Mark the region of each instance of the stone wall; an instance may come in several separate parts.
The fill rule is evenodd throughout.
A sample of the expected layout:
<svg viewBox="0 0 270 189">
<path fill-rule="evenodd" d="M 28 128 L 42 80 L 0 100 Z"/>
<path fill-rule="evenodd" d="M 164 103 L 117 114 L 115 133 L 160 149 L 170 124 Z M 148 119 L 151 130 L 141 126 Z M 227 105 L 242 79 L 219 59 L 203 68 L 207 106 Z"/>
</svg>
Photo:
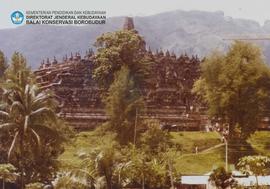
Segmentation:
<svg viewBox="0 0 270 189">
<path fill-rule="evenodd" d="M 158 51 L 153 54 L 150 50 L 145 52 L 150 56 L 153 61 L 151 76 L 151 82 L 141 87 L 141 91 L 145 99 L 146 105 L 146 111 L 139 113 L 139 119 L 147 119 L 151 118 L 158 119 L 164 124 L 176 125 L 191 130 L 197 130 L 201 127 L 204 114 L 202 112 L 200 108 L 200 104 L 194 95 L 191 94 L 191 89 L 195 80 L 199 77 L 200 73 L 199 65 L 200 61 L 196 56 L 189 57 L 185 54 L 177 58 L 173 53 Z M 70 57 L 64 57 L 62 63 L 54 59 L 51 63 L 50 60 L 42 63 L 39 69 L 35 71 L 38 82 L 44 90 L 49 89 L 54 92 L 59 102 L 59 115 L 68 121 L 74 127 L 81 130 L 94 128 L 108 119 L 104 110 L 104 105 L 101 100 L 101 91 L 92 77 L 92 73 L 94 66 L 93 62 L 94 54 L 92 51 L 88 51 L 82 59 L 80 53 L 75 53 L 74 57 L 71 53 Z"/>
</svg>

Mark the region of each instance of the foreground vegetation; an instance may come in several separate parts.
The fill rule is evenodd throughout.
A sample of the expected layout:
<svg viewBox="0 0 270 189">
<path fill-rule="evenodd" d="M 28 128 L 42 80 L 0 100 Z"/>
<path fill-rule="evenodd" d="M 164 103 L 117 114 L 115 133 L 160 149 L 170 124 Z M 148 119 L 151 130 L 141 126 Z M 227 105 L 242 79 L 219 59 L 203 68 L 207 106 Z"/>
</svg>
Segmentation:
<svg viewBox="0 0 270 189">
<path fill-rule="evenodd" d="M 57 160 L 58 156 L 63 152 L 63 144 L 68 138 L 67 134 L 70 129 L 65 125 L 64 121 L 57 117 L 55 109 L 57 105 L 53 95 L 50 91 L 42 91 L 36 83 L 35 78 L 31 71 L 27 66 L 26 59 L 20 53 L 16 52 L 13 54 L 10 65 L 8 67 L 2 53 L 0 51 L 1 69 L 0 82 L 1 86 L 0 91 L 0 141 L 1 139 L 0 147 L 1 153 L 0 157 L 1 167 L 4 168 L 10 165 L 14 166 L 14 169 L 2 169 L 7 171 L 2 177 L 4 189 L 5 181 L 10 179 L 5 179 L 5 175 L 13 176 L 14 180 L 19 188 L 24 188 L 26 184 L 33 182 L 38 182 L 49 183 L 53 180 L 57 173 L 59 164 Z"/>
<path fill-rule="evenodd" d="M 170 134 L 172 137 L 173 146 L 175 146 L 173 154 L 175 157 L 175 169 L 182 174 L 203 174 L 207 173 L 216 168 L 220 166 L 225 166 L 225 146 L 216 146 L 221 144 L 221 138 L 219 134 L 215 132 L 171 132 Z M 71 143 L 66 145 L 65 152 L 58 158 L 61 162 L 61 168 L 65 169 L 68 167 L 79 168 L 83 161 L 83 157 L 104 140 L 93 131 L 83 132 L 78 133 Z M 270 133 L 269 131 L 258 131 L 251 136 L 248 141 L 249 141 L 255 154 L 265 155 L 268 156 L 270 149 L 269 143 Z M 196 154 L 195 149 L 196 145 L 200 147 L 198 150 L 198 154 Z M 229 168 L 234 169 L 233 163 Z"/>
<path fill-rule="evenodd" d="M 185 159 L 185 157 L 188 157 L 187 160 L 195 154 L 195 147 L 200 146 L 199 152 L 200 151 L 207 149 L 216 145 L 220 144 L 220 135 L 215 132 L 208 133 L 204 132 L 173 132 L 169 134 L 171 134 L 173 145 L 175 148 L 175 153 L 176 159 L 180 159 L 181 156 L 184 155 L 181 159 Z M 59 159 L 63 168 L 69 167 L 79 168 L 83 160 L 84 155 L 89 153 L 100 144 L 104 141 L 104 137 L 97 135 L 95 131 L 90 131 L 88 132 L 82 132 L 78 133 L 71 143 L 68 143 L 65 148 L 65 152 L 59 157 Z M 185 166 L 178 166 L 178 168 L 183 169 Z M 214 154 L 210 152 L 211 153 L 207 152 L 210 156 Z M 184 156 L 188 154 L 189 156 Z M 104 136 L 107 137 L 109 136 Z"/>
</svg>

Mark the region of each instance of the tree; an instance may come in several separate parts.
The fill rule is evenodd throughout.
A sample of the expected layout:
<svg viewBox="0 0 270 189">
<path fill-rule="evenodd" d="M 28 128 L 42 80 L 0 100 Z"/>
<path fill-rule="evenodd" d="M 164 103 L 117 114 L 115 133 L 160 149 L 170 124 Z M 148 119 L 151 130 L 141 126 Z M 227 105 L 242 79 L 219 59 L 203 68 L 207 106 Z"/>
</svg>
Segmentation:
<svg viewBox="0 0 270 189">
<path fill-rule="evenodd" d="M 165 151 L 167 152 L 163 152 L 162 155 L 164 160 L 162 161 L 166 162 L 167 166 L 166 165 L 168 174 L 170 181 L 170 188 L 174 189 L 174 183 L 179 181 L 178 180 L 178 179 L 180 176 L 176 169 L 175 168 L 175 157 L 177 157 L 178 153 L 177 155 L 177 150 L 173 148 L 170 148 Z"/>
<path fill-rule="evenodd" d="M 45 140 L 45 135 L 52 134 L 49 136 L 55 140 L 60 140 L 56 138 L 60 135 L 51 127 L 54 121 L 56 125 L 56 116 L 53 110 L 49 105 L 49 96 L 39 91 L 35 85 L 31 86 L 27 85 L 25 88 L 25 91 L 19 90 L 12 90 L 5 88 L 6 92 L 4 95 L 6 99 L 6 108 L 0 111 L 2 117 L 5 117 L 5 121 L 0 127 L 1 131 L 3 129 L 9 130 L 13 139 L 12 143 L 8 152 L 8 161 L 12 163 L 12 155 L 14 152 L 15 158 L 18 154 L 20 158 L 19 164 L 21 176 L 26 173 L 25 167 L 29 163 L 28 161 L 26 152 L 30 147 L 35 153 L 31 155 L 40 155 L 39 159 L 44 161 L 44 156 L 38 153 L 43 151 L 41 148 L 41 142 L 46 142 L 41 139 L 42 134 Z M 36 143 L 36 146 L 31 146 Z"/>
<path fill-rule="evenodd" d="M 214 169 L 209 178 L 209 181 L 214 184 L 217 188 L 224 189 L 234 186 L 236 183 L 236 182 L 232 177 L 232 173 L 230 172 L 226 172 L 226 171 L 224 167 L 218 167 L 220 168 Z"/>
<path fill-rule="evenodd" d="M 13 163 L 19 170 L 21 178 L 21 187 L 23 188 L 26 182 L 30 182 L 47 181 L 52 178 L 57 168 L 55 158 L 57 158 L 59 154 L 63 152 L 63 148 L 61 146 L 64 140 L 64 135 L 59 132 L 64 127 L 62 122 L 58 119 L 55 112 L 56 104 L 52 94 L 47 91 L 45 92 L 40 90 L 37 85 L 34 84 L 34 78 L 32 81 L 32 73 L 26 66 L 26 62 L 22 55 L 16 52 L 13 56 L 11 65 L 7 71 L 7 81 L 2 84 L 3 98 L 0 111 L 1 119 L 0 131 L 8 131 L 11 139 L 12 136 L 12 141 L 7 154 L 7 161 Z"/>
<path fill-rule="evenodd" d="M 237 41 L 229 50 L 227 54 L 221 54 L 215 53 L 206 59 L 204 63 L 202 63 L 201 70 L 202 74 L 199 80 L 195 82 L 193 92 L 200 96 L 206 103 L 208 107 L 208 112 L 211 117 L 221 118 L 222 122 L 228 123 L 230 132 L 228 137 L 244 141 L 256 130 L 267 107 L 269 100 L 270 73 L 269 68 L 263 61 L 260 49 L 249 43 L 241 42 Z"/>
<path fill-rule="evenodd" d="M 256 178 L 256 188 L 259 188 L 258 181 L 258 176 L 262 176 L 267 175 L 270 173 L 270 158 L 266 156 L 245 156 L 240 159 L 237 165 L 238 168 L 244 173 L 250 175 L 254 175 Z"/>
<path fill-rule="evenodd" d="M 103 90 L 103 97 L 106 107 L 106 111 L 110 118 L 110 119 L 107 123 L 109 129 L 118 133 L 118 137 L 121 144 L 126 144 L 131 141 L 132 138 L 135 138 L 136 131 L 137 112 L 141 111 L 143 105 L 141 86 L 147 82 L 148 76 L 152 61 L 151 57 L 148 56 L 145 50 L 145 43 L 141 36 L 140 37 L 136 31 L 124 30 L 126 31 L 120 31 L 104 34 L 97 39 L 95 44 L 97 48 L 97 53 L 95 57 L 94 76 L 99 85 Z"/>
<path fill-rule="evenodd" d="M 124 66 L 128 68 L 130 72 L 130 74 L 134 79 L 135 88 L 140 86 L 138 85 L 146 80 L 149 72 L 150 66 L 152 62 L 151 58 L 146 55 L 145 50 L 145 43 L 142 37 L 137 33 L 133 30 L 127 30 L 123 31 L 118 31 L 111 33 L 107 33 L 100 36 L 96 41 L 95 45 L 97 48 L 97 53 L 95 58 L 95 62 L 94 77 L 99 83 L 102 88 L 108 89 L 114 81 L 115 77 L 115 73 L 121 69 Z"/>
<path fill-rule="evenodd" d="M 143 189 L 146 188 L 156 188 L 154 189 L 163 188 L 169 188 L 171 184 L 170 183 L 169 173 L 167 168 L 168 162 L 162 158 L 156 155 L 152 155 L 147 153 L 141 149 L 137 148 L 136 149 L 134 145 L 133 147 L 127 149 L 126 156 L 127 157 L 130 164 L 126 169 L 124 174 L 127 181 L 130 183 L 136 184 L 136 183 L 140 184 Z"/>
<path fill-rule="evenodd" d="M 140 144 L 144 151 L 148 153 L 153 155 L 157 155 L 163 152 L 166 152 L 168 148 L 170 148 L 172 145 L 171 137 L 170 133 L 167 132 L 160 129 L 160 124 L 157 122 L 150 122 L 154 125 L 148 125 L 147 127 L 147 131 L 142 134 L 140 138 Z M 150 120 L 149 120 L 147 121 L 152 121 Z"/>
<path fill-rule="evenodd" d="M 15 182 L 15 181 L 17 177 L 16 172 L 16 168 L 11 164 L 0 164 L 0 178 L 2 181 L 2 189 L 5 189 L 5 182 Z"/>
<path fill-rule="evenodd" d="M 119 150 L 118 150 L 120 147 L 118 143 L 110 138 L 106 139 L 104 139 L 104 143 L 99 146 L 91 151 L 91 153 L 84 159 L 83 164 L 83 168 L 86 172 L 90 173 L 91 172 L 93 176 L 97 181 L 98 179 L 99 178 L 104 177 L 106 182 L 107 189 L 110 189 L 115 188 L 118 186 L 118 182 L 117 169 L 118 165 L 121 161 L 121 154 Z"/>
<path fill-rule="evenodd" d="M 119 142 L 122 144 L 126 144 L 131 141 L 134 135 L 134 131 L 136 115 L 138 109 L 142 109 L 143 105 L 143 102 L 139 92 L 134 87 L 134 82 L 133 78 L 130 74 L 130 70 L 126 67 L 122 67 L 121 70 L 116 73 L 115 80 L 111 85 L 108 92 L 108 96 L 106 98 L 105 102 L 107 115 L 111 118 L 107 123 L 107 127 L 112 131 L 117 133 Z"/>
<path fill-rule="evenodd" d="M 3 52 L 1 50 L 0 52 L 0 78 L 3 78 L 5 72 L 8 66 L 7 63 L 6 57 L 5 57 Z"/>
<path fill-rule="evenodd" d="M 155 124 L 154 120 L 148 120 L 154 125 L 148 125 L 146 132 L 141 135 L 140 140 L 140 149 L 137 150 L 137 153 L 143 154 L 136 157 L 142 157 L 141 161 L 134 161 L 138 163 L 142 163 L 145 172 L 144 175 L 144 184 L 149 188 L 174 188 L 175 178 L 178 178 L 178 174 L 174 167 L 175 163 L 174 159 L 177 156 L 176 151 L 173 147 L 170 134 L 161 130 L 158 125 Z"/>
<path fill-rule="evenodd" d="M 12 56 L 10 65 L 6 71 L 5 74 L 6 80 L 10 82 L 11 83 L 16 84 L 24 89 L 24 88 L 26 85 L 27 84 L 31 84 L 35 83 L 35 79 L 33 74 L 31 71 L 30 67 L 27 66 L 27 62 L 25 58 L 22 54 L 18 52 L 14 52 L 14 53 Z"/>
</svg>

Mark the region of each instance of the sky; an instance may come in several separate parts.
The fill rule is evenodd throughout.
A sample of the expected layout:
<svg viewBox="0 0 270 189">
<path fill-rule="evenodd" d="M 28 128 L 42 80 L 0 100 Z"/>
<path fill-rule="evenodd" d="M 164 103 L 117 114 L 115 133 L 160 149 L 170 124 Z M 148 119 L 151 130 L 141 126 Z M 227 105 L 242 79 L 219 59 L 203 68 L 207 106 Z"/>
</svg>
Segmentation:
<svg viewBox="0 0 270 189">
<path fill-rule="evenodd" d="M 10 19 L 10 15 L 13 11 L 18 10 L 22 11 L 31 10 L 99 10 L 107 12 L 107 17 L 118 16 L 146 16 L 168 11 L 177 10 L 183 10 L 190 11 L 188 10 L 215 11 L 223 11 L 225 15 L 235 18 L 253 19 L 263 25 L 265 20 L 270 20 L 270 0 L 74 0 L 10 0 L 0 0 L 0 29 L 14 27 Z"/>
</svg>

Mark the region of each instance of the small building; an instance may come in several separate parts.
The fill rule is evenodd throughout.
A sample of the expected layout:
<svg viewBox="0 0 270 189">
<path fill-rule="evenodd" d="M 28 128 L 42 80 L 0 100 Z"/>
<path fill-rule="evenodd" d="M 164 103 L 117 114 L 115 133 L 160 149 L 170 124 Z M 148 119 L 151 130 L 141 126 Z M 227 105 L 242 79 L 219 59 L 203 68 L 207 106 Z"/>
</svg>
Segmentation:
<svg viewBox="0 0 270 189">
<path fill-rule="evenodd" d="M 181 189 L 212 189 L 216 188 L 209 182 L 209 175 L 186 175 L 181 177 L 181 186 L 180 184 L 178 188 Z"/>
<path fill-rule="evenodd" d="M 256 177 L 254 176 L 247 176 L 245 177 L 237 177 L 233 178 L 237 181 L 238 185 L 240 185 L 246 187 L 251 187 L 256 185 Z M 258 185 L 261 186 L 268 186 L 266 187 L 270 188 L 270 176 L 258 176 Z"/>
<path fill-rule="evenodd" d="M 216 189 L 216 187 L 210 183 L 212 182 L 209 181 L 209 177 L 211 173 L 208 173 L 204 175 L 185 175 L 181 177 L 181 184 L 176 188 L 181 189 Z M 252 176 L 245 175 L 241 173 L 238 171 L 233 171 L 232 174 L 233 178 L 237 181 L 237 185 L 243 186 L 248 188 L 253 187 L 256 185 L 256 177 L 252 175 Z M 259 186 L 268 186 L 266 187 L 270 188 L 270 175 L 266 176 L 258 176 L 258 182 Z"/>
</svg>

